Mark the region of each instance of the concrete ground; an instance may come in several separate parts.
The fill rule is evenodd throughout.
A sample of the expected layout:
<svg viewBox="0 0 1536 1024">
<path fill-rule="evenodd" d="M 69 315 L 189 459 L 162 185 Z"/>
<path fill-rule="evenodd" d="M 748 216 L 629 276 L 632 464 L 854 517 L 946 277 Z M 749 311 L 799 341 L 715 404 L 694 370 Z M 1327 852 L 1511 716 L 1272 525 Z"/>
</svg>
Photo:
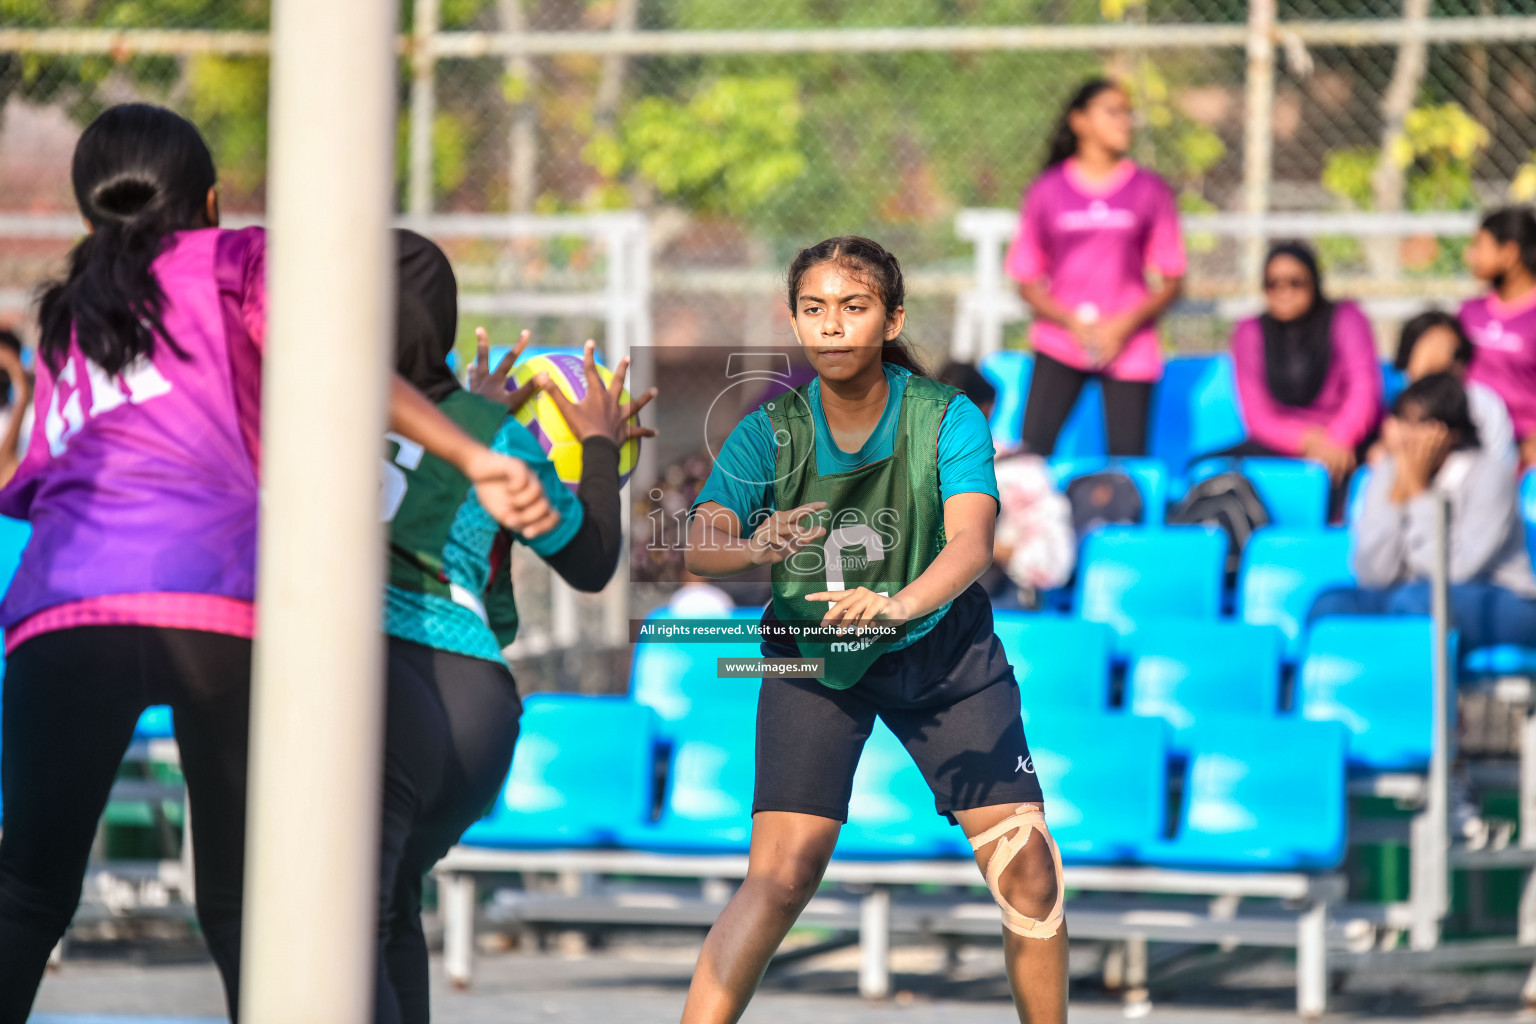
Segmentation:
<svg viewBox="0 0 1536 1024">
<path fill-rule="evenodd" d="M 698 944 L 697 936 L 656 933 L 621 936 L 594 952 L 482 952 L 470 991 L 448 988 L 434 959 L 434 1020 L 440 1024 L 555 1024 L 562 1022 L 622 1021 L 626 1024 L 661 1024 L 678 1020 Z M 773 969 L 744 1020 L 764 1024 L 905 1024 L 942 1018 L 948 1024 L 1004 1024 L 1015 1020 L 997 947 L 966 947 L 953 962 L 938 945 L 911 945 L 893 950 L 896 995 L 888 1001 L 868 1004 L 856 995 L 856 952 L 842 949 Z M 43 982 L 32 1020 L 42 1024 L 206 1024 L 224 1020 L 222 991 L 212 966 L 196 946 L 168 947 L 164 943 L 79 950 Z M 1523 970 L 1490 970 L 1481 972 L 1351 975 L 1332 997 L 1328 1020 L 1390 1024 L 1428 1019 L 1459 1024 L 1528 1020 L 1519 1013 Z M 1150 1020 L 1173 1024 L 1215 1024 L 1235 1020 L 1264 1024 L 1294 1022 L 1294 973 L 1286 954 L 1238 954 L 1224 960 L 1204 953 L 1163 967 L 1164 982 L 1154 980 Z M 1098 951 L 1087 944 L 1073 949 L 1073 1021 L 1096 1024 L 1126 1019 L 1119 997 L 1098 985 Z"/>
</svg>

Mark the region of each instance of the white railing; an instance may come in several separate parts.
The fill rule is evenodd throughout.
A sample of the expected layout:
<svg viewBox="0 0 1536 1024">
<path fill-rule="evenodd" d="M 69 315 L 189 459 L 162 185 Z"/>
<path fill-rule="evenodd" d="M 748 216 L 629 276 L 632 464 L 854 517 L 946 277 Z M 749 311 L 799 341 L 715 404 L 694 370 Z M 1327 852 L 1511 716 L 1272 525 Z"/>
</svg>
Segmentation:
<svg viewBox="0 0 1536 1024">
<path fill-rule="evenodd" d="M 956 235 L 973 245 L 972 284 L 956 296 L 951 354 L 957 359 L 976 362 L 1001 348 L 1006 325 L 1028 320 L 1028 312 L 1004 266 L 1005 253 L 1017 229 L 1019 215 L 1015 209 L 961 209 L 955 219 Z M 1228 213 L 1185 215 L 1180 219 L 1185 236 L 1198 235 L 1262 241 L 1280 238 L 1313 238 L 1323 236 L 1363 238 L 1451 237 L 1472 235 L 1478 220 L 1475 212 L 1438 213 Z M 1402 319 L 1419 310 L 1428 301 L 1423 295 L 1369 296 L 1361 300 L 1368 314 L 1389 319 Z M 1215 300 L 1215 312 L 1230 319 L 1252 312 L 1258 306 L 1257 279 L 1253 279 L 1242 293 Z"/>
<path fill-rule="evenodd" d="M 631 350 L 651 345 L 651 267 L 648 217 L 637 211 L 577 215 L 447 214 L 399 217 L 396 224 L 438 239 L 518 240 L 580 237 L 597 241 L 604 254 L 602 287 L 595 290 L 541 291 L 525 289 L 460 290 L 460 313 L 466 317 L 593 317 L 605 324 L 603 357 L 611 366 Z M 575 592 L 551 573 L 551 626 L 548 632 L 530 629 L 518 639 L 513 654 L 528 655 L 577 646 L 583 635 Z M 71 240 L 83 234 L 78 216 L 0 213 L 0 247 L 9 241 Z M 599 637 L 588 632 L 585 639 L 613 646 L 628 641 L 627 566 L 626 562 L 604 592 L 604 616 Z M 25 289 L 0 289 L 0 312 L 18 312 L 29 308 L 36 295 Z M 222 221 L 226 227 L 243 227 L 262 223 L 258 217 L 229 216 Z M 655 451 L 643 448 L 642 456 L 649 463 Z M 622 525 L 627 538 L 627 519 Z"/>
</svg>

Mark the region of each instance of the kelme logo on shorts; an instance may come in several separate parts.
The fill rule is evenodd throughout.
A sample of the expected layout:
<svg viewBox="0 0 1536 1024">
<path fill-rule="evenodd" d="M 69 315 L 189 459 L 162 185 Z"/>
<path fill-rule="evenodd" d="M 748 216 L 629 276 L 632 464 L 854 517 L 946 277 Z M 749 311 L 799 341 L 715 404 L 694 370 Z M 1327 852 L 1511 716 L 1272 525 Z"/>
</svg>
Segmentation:
<svg viewBox="0 0 1536 1024">
<path fill-rule="evenodd" d="M 1017 760 L 1017 765 L 1015 769 L 1015 773 L 1022 771 L 1033 774 L 1034 770 L 1032 762 L 1032 758 L 1020 755 Z"/>
</svg>

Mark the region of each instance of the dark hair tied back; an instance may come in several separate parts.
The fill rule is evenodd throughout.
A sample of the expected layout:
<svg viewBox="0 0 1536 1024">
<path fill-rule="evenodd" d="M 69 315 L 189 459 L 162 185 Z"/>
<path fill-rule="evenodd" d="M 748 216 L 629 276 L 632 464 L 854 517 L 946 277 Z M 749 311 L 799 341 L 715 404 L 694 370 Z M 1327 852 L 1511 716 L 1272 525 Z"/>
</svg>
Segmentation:
<svg viewBox="0 0 1536 1024">
<path fill-rule="evenodd" d="M 1072 127 L 1071 120 L 1073 114 L 1085 110 L 1094 99 L 1105 92 L 1120 88 L 1117 82 L 1105 77 L 1095 77 L 1083 83 L 1074 93 L 1063 110 L 1051 137 L 1047 156 L 1042 166 L 1042 171 L 1055 167 L 1077 154 L 1079 143 L 1078 137 Z"/>
<path fill-rule="evenodd" d="M 40 301 L 40 355 L 55 372 L 63 365 L 73 336 L 83 355 L 111 375 L 152 352 L 158 336 L 180 356 L 184 354 L 162 324 L 164 295 L 150 268 L 171 232 L 207 226 L 206 197 L 216 180 L 212 155 L 193 124 L 167 109 L 144 104 L 127 104 L 108 109 L 87 127 L 76 146 L 71 169 L 76 202 L 93 231 L 71 251 L 67 277 L 46 287 Z"/>
<path fill-rule="evenodd" d="M 1480 224 L 1480 229 L 1486 231 L 1501 245 L 1513 242 L 1518 246 L 1521 262 L 1531 273 L 1536 274 L 1536 215 L 1529 206 L 1511 206 L 1494 210 L 1484 216 Z"/>
<path fill-rule="evenodd" d="M 828 239 L 798 251 L 787 270 L 788 304 L 792 316 L 797 313 L 799 293 L 803 277 L 812 267 L 829 262 L 843 266 L 864 278 L 877 292 L 887 315 L 904 305 L 905 289 L 903 274 L 897 257 L 875 241 L 862 236 L 846 235 Z M 919 376 L 929 376 L 921 361 L 902 335 L 885 341 L 882 350 L 882 360 L 902 367 Z"/>
</svg>

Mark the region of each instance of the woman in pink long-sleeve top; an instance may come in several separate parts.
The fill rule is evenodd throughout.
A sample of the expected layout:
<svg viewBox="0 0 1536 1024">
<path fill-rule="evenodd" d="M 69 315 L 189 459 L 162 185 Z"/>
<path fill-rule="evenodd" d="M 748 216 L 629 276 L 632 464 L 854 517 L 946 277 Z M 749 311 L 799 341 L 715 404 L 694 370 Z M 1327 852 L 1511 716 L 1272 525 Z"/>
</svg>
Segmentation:
<svg viewBox="0 0 1536 1024">
<path fill-rule="evenodd" d="M 1344 486 L 1378 427 L 1382 412 L 1381 378 L 1371 325 L 1355 302 L 1332 302 L 1324 296 L 1315 256 L 1306 246 L 1285 243 L 1271 249 L 1264 268 L 1265 313 L 1239 322 L 1232 336 L 1232 352 L 1243 419 L 1249 436 L 1241 444 L 1214 454 L 1300 457 L 1318 461 L 1328 469 L 1336 499 L 1342 500 Z"/>
</svg>

